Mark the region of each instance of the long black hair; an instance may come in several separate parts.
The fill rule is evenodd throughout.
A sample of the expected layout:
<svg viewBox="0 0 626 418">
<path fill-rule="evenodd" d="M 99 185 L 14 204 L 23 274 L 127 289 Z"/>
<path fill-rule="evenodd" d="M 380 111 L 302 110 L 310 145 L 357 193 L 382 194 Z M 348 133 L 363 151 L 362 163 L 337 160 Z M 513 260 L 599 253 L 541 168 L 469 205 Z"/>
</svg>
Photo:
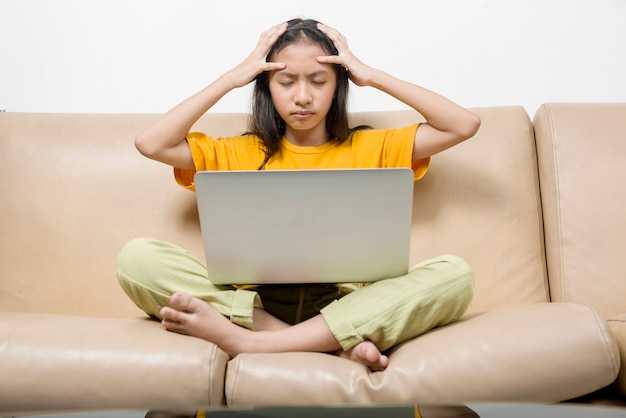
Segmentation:
<svg viewBox="0 0 626 418">
<path fill-rule="evenodd" d="M 279 150 L 281 137 L 285 134 L 286 124 L 276 110 L 270 93 L 268 72 L 264 72 L 256 76 L 252 99 L 252 113 L 247 133 L 258 136 L 261 140 L 265 158 L 258 170 L 263 169 L 271 157 Z M 367 127 L 361 126 L 351 129 L 348 123 L 347 103 L 349 82 L 348 73 L 340 64 L 333 64 L 337 80 L 335 94 L 326 118 L 326 130 L 330 138 L 336 142 L 341 143 L 348 139 L 353 132 Z M 317 28 L 319 22 L 311 19 L 293 19 L 288 22 L 287 30 L 280 36 L 271 48 L 265 60 L 271 61 L 276 54 L 288 46 L 297 43 L 306 42 L 320 46 L 323 51 L 330 55 L 338 55 L 338 52 L 332 40 Z"/>
</svg>

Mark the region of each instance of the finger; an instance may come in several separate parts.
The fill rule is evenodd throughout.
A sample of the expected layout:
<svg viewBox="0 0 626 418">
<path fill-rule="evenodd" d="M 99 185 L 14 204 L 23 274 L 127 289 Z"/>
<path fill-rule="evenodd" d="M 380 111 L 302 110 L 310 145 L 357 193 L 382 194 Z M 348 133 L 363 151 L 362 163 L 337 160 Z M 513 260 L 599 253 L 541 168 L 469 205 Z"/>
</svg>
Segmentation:
<svg viewBox="0 0 626 418">
<path fill-rule="evenodd" d="M 322 63 L 331 64 L 338 64 L 344 66 L 345 66 L 345 61 L 342 56 L 336 55 L 329 55 L 325 56 L 321 56 L 317 57 L 318 62 Z"/>
<path fill-rule="evenodd" d="M 319 29 L 324 32 L 333 43 L 337 49 L 337 56 L 329 56 L 321 61 L 320 62 L 339 64 L 343 66 L 347 69 L 350 67 L 350 63 L 353 55 L 348 46 L 346 38 L 343 35 L 333 28 L 320 24 Z"/>
<path fill-rule="evenodd" d="M 261 34 L 262 37 L 271 35 L 277 32 L 284 32 L 287 26 L 287 22 L 284 22 L 273 26 L 269 28 Z"/>
<path fill-rule="evenodd" d="M 262 33 L 260 38 L 259 43 L 273 45 L 280 36 L 286 31 L 287 27 L 287 23 L 285 22 L 274 26 Z"/>
<path fill-rule="evenodd" d="M 332 33 L 338 33 L 338 31 L 332 27 L 324 24 L 322 23 L 318 23 L 317 26 L 318 29 L 324 33 L 328 35 Z"/>
<path fill-rule="evenodd" d="M 270 61 L 265 64 L 265 67 L 261 70 L 264 72 L 268 72 L 281 70 L 285 68 L 286 68 L 286 64 L 282 62 L 274 62 Z"/>
<path fill-rule="evenodd" d="M 345 44 L 346 42 L 347 44 L 346 39 L 344 35 L 342 34 L 336 29 L 330 26 L 325 25 L 321 23 L 318 24 L 318 29 L 328 36 L 334 43 L 341 42 Z"/>
<path fill-rule="evenodd" d="M 252 54 L 254 56 L 259 60 L 264 60 L 271 49 L 281 35 L 286 31 L 287 27 L 287 23 L 281 23 L 283 24 L 276 25 L 262 33 L 260 37 L 256 47 Z"/>
</svg>

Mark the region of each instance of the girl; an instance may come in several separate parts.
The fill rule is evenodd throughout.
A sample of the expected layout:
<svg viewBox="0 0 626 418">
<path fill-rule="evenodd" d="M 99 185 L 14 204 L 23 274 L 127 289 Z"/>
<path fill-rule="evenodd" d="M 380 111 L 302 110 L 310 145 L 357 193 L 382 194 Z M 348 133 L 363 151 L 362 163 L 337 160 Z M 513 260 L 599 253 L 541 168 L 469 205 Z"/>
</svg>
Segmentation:
<svg viewBox="0 0 626 418">
<path fill-rule="evenodd" d="M 135 145 L 143 155 L 174 167 L 176 179 L 183 187 L 193 189 L 193 174 L 198 170 L 243 170 L 258 169 L 412 167 L 417 180 L 426 173 L 430 156 L 473 136 L 480 125 L 480 119 L 471 112 L 432 92 L 364 64 L 352 54 L 343 35 L 333 28 L 312 20 L 295 19 L 271 28 L 262 34 L 255 49 L 244 61 L 199 92 L 171 110 L 136 138 Z M 148 314 L 160 318 L 166 330 L 202 338 L 215 343 L 231 356 L 246 352 L 310 351 L 332 353 L 368 366 L 373 371 L 385 370 L 389 360 L 383 351 L 433 328 L 457 320 L 466 311 L 473 294 L 473 274 L 465 262 L 455 256 L 443 256 L 418 264 L 405 276 L 383 280 L 367 286 L 351 284 L 325 285 L 236 287 L 212 285 L 204 267 L 187 252 L 171 244 L 150 239 L 136 239 L 127 244 L 119 254 L 117 272 L 121 285 L 134 302 Z M 346 106 L 349 79 L 358 86 L 374 87 L 409 105 L 425 117 L 427 122 L 396 130 L 349 129 Z M 240 137 L 216 139 L 203 134 L 189 132 L 193 124 L 226 93 L 255 81 L 250 132 Z"/>
</svg>

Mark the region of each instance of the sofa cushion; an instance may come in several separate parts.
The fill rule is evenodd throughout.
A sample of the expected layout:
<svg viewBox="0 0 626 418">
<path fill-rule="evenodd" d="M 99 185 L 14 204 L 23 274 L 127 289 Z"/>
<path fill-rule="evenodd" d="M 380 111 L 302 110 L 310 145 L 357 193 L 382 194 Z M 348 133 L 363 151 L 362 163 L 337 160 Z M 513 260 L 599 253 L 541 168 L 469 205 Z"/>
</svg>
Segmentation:
<svg viewBox="0 0 626 418">
<path fill-rule="evenodd" d="M 472 401 L 551 402 L 567 400 L 587 393 L 609 384 L 616 378 L 620 365 L 618 349 L 605 322 L 591 308 L 574 304 L 543 303 L 470 315 L 459 322 L 434 330 L 400 346 L 390 353 L 390 365 L 385 371 L 372 373 L 366 367 L 335 356 L 315 353 L 240 354 L 227 365 L 226 396 L 228 405 L 314 404 L 427 403 L 468 402 Z"/>
<path fill-rule="evenodd" d="M 215 345 L 202 340 L 164 331 L 159 323 L 148 319 L 96 318 L 43 314 L 15 313 L 0 312 L 0 368 L 3 377 L 0 381 L 0 414 L 7 414 L 12 411 L 24 412 L 98 409 L 171 408 L 185 409 L 194 406 L 217 406 L 224 403 L 223 384 L 228 356 Z"/>
</svg>

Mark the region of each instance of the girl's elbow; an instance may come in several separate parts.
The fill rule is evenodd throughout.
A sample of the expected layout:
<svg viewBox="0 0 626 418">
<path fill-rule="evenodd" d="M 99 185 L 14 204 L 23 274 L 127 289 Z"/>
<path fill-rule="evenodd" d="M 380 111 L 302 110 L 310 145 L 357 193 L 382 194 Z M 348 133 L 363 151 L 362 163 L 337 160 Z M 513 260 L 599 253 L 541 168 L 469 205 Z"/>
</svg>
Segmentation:
<svg viewBox="0 0 626 418">
<path fill-rule="evenodd" d="M 143 155 L 151 159 L 156 153 L 155 147 L 151 143 L 151 141 L 144 135 L 141 134 L 134 138 L 134 145 L 137 150 Z"/>
<path fill-rule="evenodd" d="M 469 113 L 467 120 L 464 124 L 461 134 L 464 140 L 472 138 L 478 131 L 481 125 L 481 120 L 479 116 L 474 113 Z"/>
</svg>

